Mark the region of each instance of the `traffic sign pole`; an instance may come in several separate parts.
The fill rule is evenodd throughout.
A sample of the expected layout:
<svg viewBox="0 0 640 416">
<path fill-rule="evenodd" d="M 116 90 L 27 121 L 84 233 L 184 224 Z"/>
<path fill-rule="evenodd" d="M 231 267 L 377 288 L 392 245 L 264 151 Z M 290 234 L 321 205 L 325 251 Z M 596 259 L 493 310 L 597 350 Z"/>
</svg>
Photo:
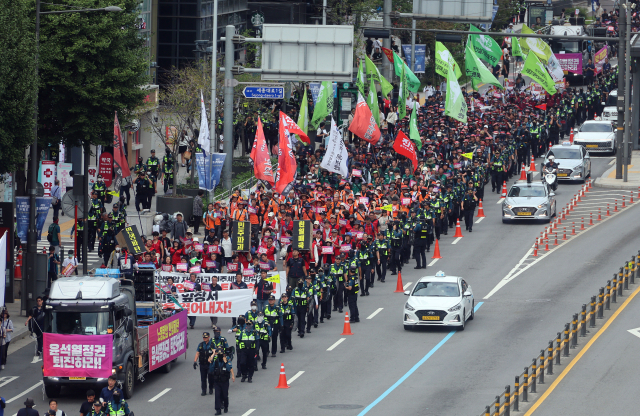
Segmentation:
<svg viewBox="0 0 640 416">
<path fill-rule="evenodd" d="M 234 49 L 233 37 L 235 34 L 235 27 L 232 25 L 227 25 L 225 29 L 225 76 L 224 99 L 224 129 L 223 140 L 224 150 L 227 155 L 223 167 L 223 177 L 224 185 L 230 192 L 232 188 L 233 143 L 233 121 L 234 117 L 233 110 L 233 98 L 234 88 L 232 84 L 233 77 L 232 68 L 234 64 Z"/>
</svg>

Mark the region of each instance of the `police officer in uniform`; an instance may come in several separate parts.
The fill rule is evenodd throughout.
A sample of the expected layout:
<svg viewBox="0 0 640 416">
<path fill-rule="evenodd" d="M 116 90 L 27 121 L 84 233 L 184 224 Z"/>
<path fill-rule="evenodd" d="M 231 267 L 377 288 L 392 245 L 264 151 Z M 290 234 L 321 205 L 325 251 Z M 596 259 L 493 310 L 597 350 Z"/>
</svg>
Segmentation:
<svg viewBox="0 0 640 416">
<path fill-rule="evenodd" d="M 311 333 L 310 329 L 312 325 L 317 329 L 318 307 L 319 307 L 318 300 L 318 289 L 317 285 L 315 281 L 315 269 L 311 268 L 306 278 L 305 288 L 306 288 L 309 301 L 307 307 L 307 316 L 306 333 Z"/>
<path fill-rule="evenodd" d="M 105 183 L 104 183 L 102 175 L 98 174 L 97 176 L 97 180 L 94 184 L 93 183 L 92 190 L 96 192 L 98 198 L 101 202 L 104 207 L 106 196 L 106 191 L 107 189 Z"/>
<path fill-rule="evenodd" d="M 333 311 L 339 311 L 341 314 L 343 310 L 344 290 L 345 276 L 346 272 L 345 267 L 341 262 L 341 256 L 337 256 L 335 259 L 335 263 L 331 266 L 330 274 L 333 280 L 335 288 L 332 293 L 333 301 Z"/>
<path fill-rule="evenodd" d="M 169 149 L 167 147 L 165 156 L 163 157 L 162 166 L 162 173 L 164 185 L 164 193 L 166 194 L 169 188 L 169 187 L 173 185 L 174 169 L 173 157 Z"/>
<path fill-rule="evenodd" d="M 388 242 L 382 232 L 378 232 L 378 238 L 375 242 L 376 260 L 376 272 L 378 281 L 385 282 L 387 267 L 389 249 Z M 373 281 L 370 287 L 374 286 Z"/>
<path fill-rule="evenodd" d="M 104 260 L 104 264 L 107 265 L 112 252 L 115 248 L 116 243 L 115 239 L 116 235 L 114 230 L 114 226 L 112 220 L 112 214 L 103 214 L 103 220 L 99 231 L 100 235 L 100 242 L 98 251 L 99 255 L 102 255 Z"/>
<path fill-rule="evenodd" d="M 388 234 L 390 238 L 391 242 L 390 267 L 391 271 L 391 275 L 396 275 L 397 271 L 401 271 L 402 267 L 401 259 L 402 243 L 402 231 L 399 227 L 398 221 L 393 223 L 392 228 L 388 230 Z"/>
<path fill-rule="evenodd" d="M 85 224 L 84 219 L 85 218 L 81 217 L 77 219 L 77 230 L 75 244 L 76 242 L 76 251 L 78 254 L 78 261 L 82 263 L 82 249 L 84 241 L 83 240 L 83 233 Z M 95 237 L 95 232 L 94 235 Z"/>
<path fill-rule="evenodd" d="M 282 319 L 282 328 L 280 339 L 280 353 L 285 353 L 285 348 L 291 350 L 293 349 L 291 343 L 292 331 L 294 324 L 295 306 L 289 300 L 289 296 L 287 292 L 283 292 L 281 298 L 279 308 Z"/>
<path fill-rule="evenodd" d="M 271 356 L 275 358 L 276 354 L 278 341 L 278 336 L 281 330 L 282 324 L 282 313 L 279 307 L 275 305 L 275 296 L 271 294 L 268 300 L 268 304 L 264 310 L 264 315 L 271 330 Z"/>
<path fill-rule="evenodd" d="M 318 275 L 317 275 L 319 290 L 320 314 L 320 323 L 324 323 L 324 318 L 331 320 L 331 294 L 332 290 L 335 286 L 330 274 L 331 268 L 331 264 L 326 264 L 318 270 Z"/>
<path fill-rule="evenodd" d="M 241 382 L 247 381 L 251 384 L 254 371 L 254 360 L 257 344 L 257 334 L 254 329 L 252 321 L 247 321 L 244 327 L 240 332 L 239 338 L 237 342 L 240 367 L 242 374 Z"/>
<path fill-rule="evenodd" d="M 309 299 L 308 298 L 308 292 L 304 285 L 303 279 L 298 279 L 297 286 L 293 291 L 293 301 L 294 299 L 296 313 L 298 325 L 298 336 L 303 338 L 305 334 L 305 325 Z"/>
<path fill-rule="evenodd" d="M 155 155 L 155 149 L 150 150 L 151 156 L 147 160 L 147 168 L 150 173 L 150 179 L 152 180 L 154 187 L 154 193 L 158 192 L 157 191 L 157 179 L 159 176 L 160 161 Z"/>
<path fill-rule="evenodd" d="M 209 374 L 210 357 L 214 354 L 214 346 L 211 341 L 209 332 L 203 332 L 203 341 L 198 345 L 195 356 L 193 366 L 194 370 L 198 368 L 198 364 L 200 365 L 201 387 L 201 396 L 206 396 L 207 380 L 209 385 L 209 394 L 212 395 L 214 387 L 213 376 Z"/>
<path fill-rule="evenodd" d="M 359 314 L 357 304 L 359 288 L 359 281 L 357 268 L 354 264 L 349 268 L 348 279 L 345 288 L 348 294 L 348 302 L 350 313 L 350 322 L 359 322 Z"/>
<path fill-rule="evenodd" d="M 236 346 L 238 350 L 237 359 L 237 376 L 240 377 L 242 372 L 240 351 L 239 350 L 240 335 L 244 329 L 246 320 L 244 315 L 240 315 L 236 320 L 236 324 L 232 327 L 232 331 L 235 335 L 235 340 Z"/>
<path fill-rule="evenodd" d="M 372 236 L 367 236 L 367 239 L 361 243 L 360 249 L 358 253 L 362 275 L 363 285 L 363 289 L 362 296 L 369 295 L 369 288 L 373 286 L 374 274 L 373 265 L 374 261 L 373 252 Z"/>
<path fill-rule="evenodd" d="M 209 372 L 213 379 L 215 394 L 215 407 L 216 411 L 215 415 L 220 415 L 223 408 L 225 413 L 228 413 L 229 401 L 228 393 L 229 387 L 229 379 L 231 378 L 234 383 L 235 381 L 235 376 L 231 364 L 232 358 L 227 356 L 226 349 L 216 347 L 209 359 Z"/>
<path fill-rule="evenodd" d="M 469 188 L 462 202 L 463 213 L 465 225 L 467 231 L 472 232 L 473 218 L 477 201 L 477 198 L 472 189 Z"/>
<path fill-rule="evenodd" d="M 259 339 L 256 346 L 256 363 L 254 369 L 257 367 L 257 360 L 259 359 L 259 355 L 260 349 L 262 352 L 262 369 L 266 369 L 267 358 L 269 354 L 269 350 L 270 340 L 272 332 L 269 323 L 265 319 L 263 312 L 258 312 L 255 323 L 255 330 Z"/>
<path fill-rule="evenodd" d="M 427 245 L 429 221 L 425 219 L 418 218 L 414 225 L 414 256 L 416 260 L 416 267 L 413 269 L 426 269 L 426 255 L 425 250 Z"/>
<path fill-rule="evenodd" d="M 99 231 L 99 220 L 101 219 L 102 211 L 103 206 L 101 202 L 97 197 L 97 192 L 91 192 L 91 198 L 90 202 L 89 213 L 87 217 L 89 230 L 88 241 L 88 251 L 93 251 L 95 248 L 95 243 L 96 235 Z"/>
<path fill-rule="evenodd" d="M 136 195 L 135 193 L 135 204 L 137 212 L 141 211 L 141 205 L 143 210 L 145 209 L 147 197 L 148 183 L 147 179 L 145 177 L 145 172 L 138 172 L 138 178 L 134 182 Z"/>
</svg>

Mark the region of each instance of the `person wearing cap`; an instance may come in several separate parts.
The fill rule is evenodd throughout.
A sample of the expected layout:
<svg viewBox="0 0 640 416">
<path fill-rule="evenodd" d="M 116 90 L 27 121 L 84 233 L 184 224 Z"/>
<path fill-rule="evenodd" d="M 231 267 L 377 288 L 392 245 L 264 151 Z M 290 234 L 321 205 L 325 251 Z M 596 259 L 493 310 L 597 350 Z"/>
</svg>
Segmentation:
<svg viewBox="0 0 640 416">
<path fill-rule="evenodd" d="M 303 278 L 299 278 L 293 291 L 292 296 L 297 318 L 298 327 L 297 328 L 299 338 L 303 338 L 305 334 L 305 329 L 306 317 L 308 312 L 309 300 L 310 302 L 308 289 L 305 286 Z"/>
<path fill-rule="evenodd" d="M 263 312 L 258 312 L 255 322 L 255 330 L 257 334 L 258 338 L 256 349 L 256 360 L 255 367 L 257 367 L 257 362 L 260 358 L 260 350 L 262 353 L 262 369 L 266 369 L 267 358 L 269 354 L 269 349 L 272 331 L 271 327 L 267 321 L 265 321 L 265 317 Z"/>
<path fill-rule="evenodd" d="M 238 358 L 240 370 L 242 374 L 241 382 L 247 381 L 251 384 L 254 371 L 255 357 L 256 353 L 258 336 L 254 329 L 254 322 L 248 319 L 242 329 L 238 331 L 236 345 L 238 349 Z"/>
<path fill-rule="evenodd" d="M 149 177 L 152 181 L 154 185 L 154 193 L 157 192 L 157 186 L 156 186 L 158 175 L 159 177 L 160 160 L 156 156 L 155 148 L 150 150 L 150 156 L 147 160 L 146 164 L 148 173 L 150 171 Z"/>
<path fill-rule="evenodd" d="M 27 398 L 24 403 L 25 407 L 17 411 L 17 416 L 39 416 L 38 412 L 32 408 L 36 405 L 35 404 L 34 400 L 31 398 Z"/>
<path fill-rule="evenodd" d="M 148 188 L 146 194 L 147 197 L 145 209 L 151 209 L 152 199 L 156 192 L 155 187 L 155 183 L 157 179 L 152 176 L 151 171 L 148 171 L 146 176 L 147 180 Z"/>
<path fill-rule="evenodd" d="M 164 186 L 164 194 L 166 194 L 170 186 L 173 186 L 174 174 L 174 161 L 173 156 L 169 148 L 167 148 L 165 156 L 163 157 L 162 164 L 160 171 L 160 175 L 157 179 L 161 178 Z"/>
<path fill-rule="evenodd" d="M 209 359 L 209 372 L 214 380 L 215 398 L 215 407 L 216 411 L 215 415 L 221 415 L 223 407 L 226 414 L 228 412 L 229 402 L 228 389 L 229 391 L 229 379 L 231 378 L 234 383 L 236 381 L 231 362 L 233 358 L 227 355 L 227 347 L 217 346 L 214 351 L 214 353 Z"/>
<path fill-rule="evenodd" d="M 350 323 L 359 322 L 359 314 L 357 304 L 358 295 L 359 291 L 359 281 L 358 270 L 357 265 L 353 264 L 349 267 L 349 270 L 346 283 L 345 284 L 345 290 L 347 294 L 348 303 L 349 309 L 349 313 Z"/>
<path fill-rule="evenodd" d="M 282 318 L 282 325 L 280 335 L 280 352 L 281 354 L 285 353 L 285 349 L 292 350 L 292 330 L 294 325 L 295 315 L 295 305 L 289 301 L 289 290 L 290 292 L 292 287 L 288 286 L 286 291 L 282 293 L 279 306 L 279 311 Z"/>
<path fill-rule="evenodd" d="M 107 410 L 103 407 L 102 403 L 98 401 L 96 401 L 92 403 L 88 413 L 85 415 L 80 414 L 82 415 L 80 416 L 108 416 Z"/>
<path fill-rule="evenodd" d="M 203 341 L 198 345 L 194 359 L 193 366 L 194 370 L 198 368 L 198 363 L 200 368 L 201 386 L 201 396 L 205 396 L 207 388 L 207 381 L 209 385 L 209 394 L 212 395 L 214 387 L 213 376 L 209 374 L 209 358 L 214 354 L 214 345 L 211 341 L 209 332 L 202 332 Z"/>
<path fill-rule="evenodd" d="M 344 291 L 345 279 L 347 272 L 346 265 L 342 263 L 342 255 L 337 255 L 334 262 L 329 271 L 333 283 L 332 287 L 333 307 L 332 311 L 342 313 L 344 305 Z"/>
<path fill-rule="evenodd" d="M 97 179 L 94 183 L 92 187 L 92 191 L 96 192 L 97 196 L 97 197 L 101 202 L 104 207 L 104 203 L 105 204 L 107 188 L 104 182 L 103 178 L 101 174 L 97 174 Z"/>
<path fill-rule="evenodd" d="M 111 400 L 107 402 L 106 413 L 110 416 L 127 416 L 131 413 L 128 404 L 125 400 L 120 390 L 116 389 L 113 393 Z"/>
<path fill-rule="evenodd" d="M 297 283 L 298 279 L 304 278 L 307 274 L 307 271 L 304 259 L 301 258 L 298 248 L 292 248 L 292 257 L 286 261 L 286 268 L 287 278 L 290 286 L 294 287 Z"/>
<path fill-rule="evenodd" d="M 271 356 L 275 358 L 276 354 L 278 341 L 278 336 L 281 330 L 283 320 L 282 311 L 279 306 L 275 302 L 276 298 L 272 293 L 268 299 L 268 305 L 264 309 L 264 315 L 271 330 Z"/>
<path fill-rule="evenodd" d="M 147 195 L 149 187 L 149 181 L 146 177 L 146 172 L 142 171 L 138 173 L 138 176 L 134 182 L 135 188 L 135 207 L 138 212 L 145 209 L 147 200 Z"/>
</svg>

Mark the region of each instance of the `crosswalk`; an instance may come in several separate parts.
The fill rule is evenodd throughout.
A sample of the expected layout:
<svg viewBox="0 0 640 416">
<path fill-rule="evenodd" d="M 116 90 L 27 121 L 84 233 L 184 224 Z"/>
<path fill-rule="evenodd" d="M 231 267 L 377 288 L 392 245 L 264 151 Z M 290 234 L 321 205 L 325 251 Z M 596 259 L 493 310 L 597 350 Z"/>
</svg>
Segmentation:
<svg viewBox="0 0 640 416">
<path fill-rule="evenodd" d="M 88 265 L 92 266 L 96 264 L 96 263 L 101 264 L 102 258 L 98 253 L 98 246 L 99 244 L 97 240 L 94 247 L 94 251 L 88 253 L 87 257 L 88 259 Z M 74 243 L 73 239 L 69 238 L 62 237 L 60 257 L 63 259 L 68 251 L 74 249 Z M 45 241 L 39 241 L 37 246 L 40 253 L 47 252 L 48 254 L 49 245 L 48 241 L 44 240 Z"/>
</svg>

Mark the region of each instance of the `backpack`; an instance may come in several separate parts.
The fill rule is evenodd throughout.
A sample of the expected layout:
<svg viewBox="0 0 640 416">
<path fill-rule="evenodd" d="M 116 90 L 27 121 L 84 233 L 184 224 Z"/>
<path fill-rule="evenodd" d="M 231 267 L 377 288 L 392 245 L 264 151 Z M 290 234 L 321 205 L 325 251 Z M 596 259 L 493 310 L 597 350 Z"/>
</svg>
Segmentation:
<svg viewBox="0 0 640 416">
<path fill-rule="evenodd" d="M 51 224 L 48 229 L 47 241 L 50 243 L 52 243 L 53 239 L 53 231 L 55 228 L 55 224 Z"/>
</svg>

